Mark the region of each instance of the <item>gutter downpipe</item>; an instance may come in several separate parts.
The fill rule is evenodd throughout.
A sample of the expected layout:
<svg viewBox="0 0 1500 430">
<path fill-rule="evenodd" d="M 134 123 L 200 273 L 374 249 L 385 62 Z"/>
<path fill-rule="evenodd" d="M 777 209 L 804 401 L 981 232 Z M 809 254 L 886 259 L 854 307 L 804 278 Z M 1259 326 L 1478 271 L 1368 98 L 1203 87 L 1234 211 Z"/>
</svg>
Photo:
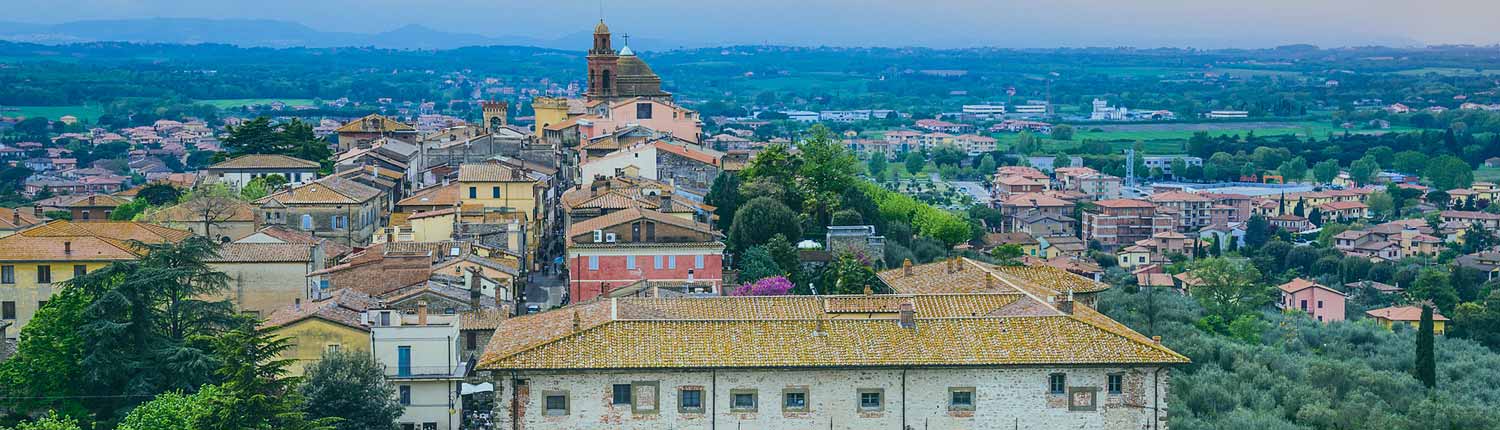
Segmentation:
<svg viewBox="0 0 1500 430">
<path fill-rule="evenodd" d="M 1159 382 L 1160 372 L 1166 368 L 1164 367 L 1157 367 L 1153 374 L 1153 384 L 1152 425 L 1153 430 L 1159 429 L 1159 415 L 1161 408 L 1159 404 L 1160 397 Z"/>
</svg>

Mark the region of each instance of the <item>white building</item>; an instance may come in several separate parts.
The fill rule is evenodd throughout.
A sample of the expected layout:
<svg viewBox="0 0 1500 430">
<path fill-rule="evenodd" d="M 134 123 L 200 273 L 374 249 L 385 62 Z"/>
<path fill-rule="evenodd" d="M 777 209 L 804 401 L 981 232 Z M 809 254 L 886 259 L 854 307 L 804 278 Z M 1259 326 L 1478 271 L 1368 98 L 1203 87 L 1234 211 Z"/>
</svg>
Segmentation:
<svg viewBox="0 0 1500 430">
<path fill-rule="evenodd" d="M 790 110 L 792 111 L 783 111 L 780 113 L 787 115 L 790 120 L 801 122 L 806 122 L 810 123 L 819 121 L 820 115 L 818 112 Z"/>
<path fill-rule="evenodd" d="M 1128 113 L 1128 109 L 1123 107 L 1110 107 L 1107 100 L 1099 99 L 1094 99 L 1092 102 L 1093 109 L 1090 116 L 1090 120 L 1099 121 L 1122 121 L 1127 119 Z"/>
<path fill-rule="evenodd" d="M 1158 169 L 1165 175 L 1174 176 L 1180 172 L 1173 172 L 1172 167 L 1173 160 L 1182 159 L 1186 167 L 1199 166 L 1203 166 L 1203 160 L 1199 157 L 1180 155 L 1182 156 L 1147 156 L 1143 157 L 1148 170 L 1153 168 Z M 1143 174 L 1146 172 L 1137 172 L 1137 174 Z"/>
<path fill-rule="evenodd" d="M 1211 119 L 1222 119 L 1245 118 L 1249 117 L 1249 111 L 1231 110 L 1214 110 L 1206 114 L 1205 117 Z"/>
<path fill-rule="evenodd" d="M 995 292 L 986 294 L 810 296 L 682 298 L 620 298 L 594 301 L 559 310 L 504 321 L 496 332 L 514 334 L 514 339 L 492 341 L 478 367 L 496 380 L 496 428 L 557 429 L 971 429 L 975 428 L 1082 429 L 1165 428 L 1170 367 L 1188 359 L 1114 322 L 1068 296 L 1007 273 L 976 267 L 952 269 L 945 275 L 922 277 L 934 283 L 981 283 Z"/>
<path fill-rule="evenodd" d="M 872 112 L 869 110 L 857 110 L 835 111 L 830 110 L 826 111 L 822 111 L 818 113 L 819 121 L 828 122 L 845 122 L 866 121 L 872 119 Z"/>
<path fill-rule="evenodd" d="M 243 187 L 253 179 L 273 175 L 281 175 L 290 185 L 298 185 L 314 181 L 318 178 L 317 173 L 320 163 L 279 154 L 256 154 L 241 156 L 218 163 L 203 169 L 205 180 L 221 182 L 237 190 Z"/>
<path fill-rule="evenodd" d="M 1019 105 L 1012 108 L 1014 113 L 1024 115 L 1046 115 L 1049 111 L 1048 104 L 1044 102 L 1033 101 L 1023 105 Z"/>
<path fill-rule="evenodd" d="M 1007 111 L 1006 106 L 1002 104 L 978 104 L 974 105 L 962 105 L 962 113 L 969 114 L 981 117 L 1000 117 L 1005 115 Z"/>
<path fill-rule="evenodd" d="M 455 314 L 428 315 L 426 301 L 419 303 L 416 315 L 404 314 L 398 310 L 371 310 L 367 312 L 371 328 L 372 353 L 378 362 L 385 366 L 385 376 L 397 389 L 397 398 L 406 409 L 398 421 L 400 430 L 459 430 L 462 420 L 462 406 L 459 391 L 467 366 L 459 359 L 460 343 L 459 316 Z"/>
</svg>

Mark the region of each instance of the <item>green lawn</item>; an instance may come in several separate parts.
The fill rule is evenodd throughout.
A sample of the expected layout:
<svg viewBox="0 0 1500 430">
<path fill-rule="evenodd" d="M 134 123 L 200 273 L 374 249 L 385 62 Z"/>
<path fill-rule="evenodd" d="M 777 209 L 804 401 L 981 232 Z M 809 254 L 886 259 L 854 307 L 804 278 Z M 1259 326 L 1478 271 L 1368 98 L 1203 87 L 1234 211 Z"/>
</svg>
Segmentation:
<svg viewBox="0 0 1500 430">
<path fill-rule="evenodd" d="M 221 109 L 228 109 L 237 108 L 245 106 L 264 105 L 279 101 L 289 106 L 304 105 L 313 105 L 315 100 L 309 99 L 289 99 L 267 98 L 260 98 L 256 99 L 211 99 L 195 100 L 196 103 L 209 104 Z"/>
<path fill-rule="evenodd" d="M 83 122 L 90 123 L 96 120 L 102 113 L 102 107 L 97 105 L 49 106 L 18 106 L 0 105 L 0 116 L 19 117 L 42 117 L 54 120 L 66 115 L 73 115 Z"/>
</svg>

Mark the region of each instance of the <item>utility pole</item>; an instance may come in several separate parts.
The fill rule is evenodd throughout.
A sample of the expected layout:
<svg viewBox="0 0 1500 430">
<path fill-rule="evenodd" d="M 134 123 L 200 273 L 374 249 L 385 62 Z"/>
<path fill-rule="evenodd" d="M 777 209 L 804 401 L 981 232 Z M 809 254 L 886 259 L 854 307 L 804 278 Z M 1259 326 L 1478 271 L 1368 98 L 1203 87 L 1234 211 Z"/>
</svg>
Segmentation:
<svg viewBox="0 0 1500 430">
<path fill-rule="evenodd" d="M 1135 167 L 1134 163 L 1135 155 L 1135 151 L 1133 147 L 1125 149 L 1126 157 L 1125 165 L 1126 164 L 1127 187 L 1133 188 L 1136 186 L 1135 175 Z"/>
</svg>

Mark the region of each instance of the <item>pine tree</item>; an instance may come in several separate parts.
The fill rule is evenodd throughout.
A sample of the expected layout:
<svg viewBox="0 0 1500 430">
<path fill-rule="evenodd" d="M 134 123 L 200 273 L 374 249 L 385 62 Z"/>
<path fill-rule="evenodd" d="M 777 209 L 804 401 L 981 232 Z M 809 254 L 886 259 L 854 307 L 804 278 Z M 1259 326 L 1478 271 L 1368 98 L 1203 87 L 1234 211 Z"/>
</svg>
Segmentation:
<svg viewBox="0 0 1500 430">
<path fill-rule="evenodd" d="M 1435 387 L 1436 381 L 1434 341 L 1434 328 L 1432 303 L 1426 302 L 1421 305 L 1422 312 L 1417 335 L 1416 358 L 1415 366 L 1416 376 L 1426 387 L 1431 388 Z"/>
</svg>

